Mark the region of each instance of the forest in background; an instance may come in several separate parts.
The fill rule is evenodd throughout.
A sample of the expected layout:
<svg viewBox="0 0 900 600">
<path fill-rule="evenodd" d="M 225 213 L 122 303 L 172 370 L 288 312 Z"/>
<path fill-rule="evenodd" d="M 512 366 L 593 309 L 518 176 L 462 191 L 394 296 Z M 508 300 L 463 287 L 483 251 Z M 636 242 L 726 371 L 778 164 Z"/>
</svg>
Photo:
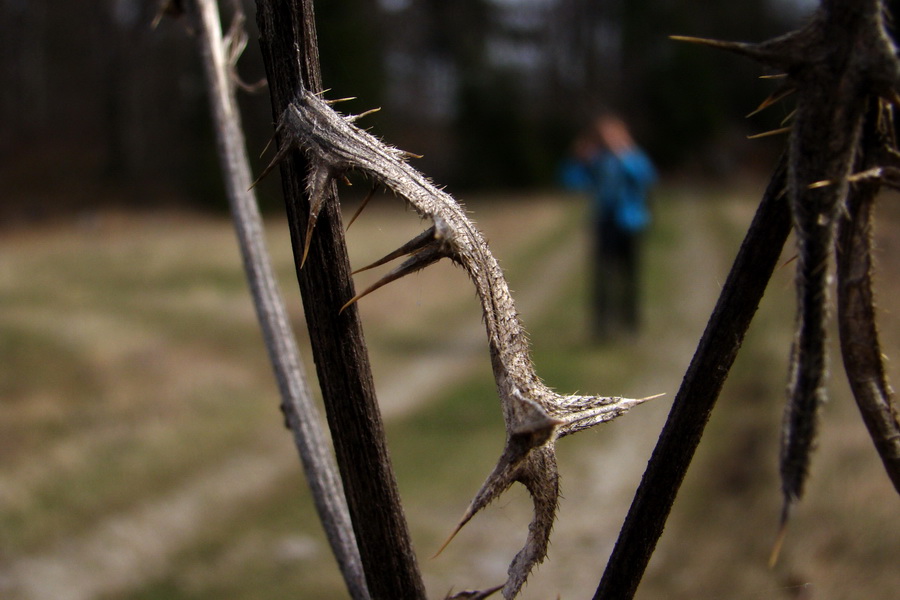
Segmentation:
<svg viewBox="0 0 900 600">
<path fill-rule="evenodd" d="M 745 142 L 746 135 L 779 126 L 783 112 L 743 120 L 772 87 L 756 79 L 761 70 L 748 62 L 670 41 L 670 33 L 755 41 L 785 30 L 804 14 L 801 0 L 753 0 L 736 11 L 730 3 L 632 0 L 325 0 L 316 4 L 324 78 L 330 97 L 359 97 L 341 107 L 350 113 L 381 107 L 365 124 L 395 145 L 424 156 L 416 166 L 453 190 L 502 189 L 552 185 L 557 165 L 578 129 L 602 108 L 620 111 L 633 125 L 636 136 L 662 166 L 719 175 L 762 162 L 767 169 L 778 142 Z M 0 175 L 5 195 L 0 217 L 36 217 L 108 204 L 143 207 L 171 203 L 196 207 L 224 207 L 198 58 L 186 22 L 165 18 L 152 28 L 161 3 L 154 0 L 53 1 L 47 0 L 2 0 L 0 7 Z M 241 95 L 251 155 L 259 154 L 271 133 L 271 112 L 266 92 Z M 253 2 L 244 1 L 251 41 L 239 65 L 240 78 L 251 84 L 264 77 L 256 40 Z M 277 206 L 277 183 L 267 182 L 260 192 L 264 205 Z"/>
</svg>

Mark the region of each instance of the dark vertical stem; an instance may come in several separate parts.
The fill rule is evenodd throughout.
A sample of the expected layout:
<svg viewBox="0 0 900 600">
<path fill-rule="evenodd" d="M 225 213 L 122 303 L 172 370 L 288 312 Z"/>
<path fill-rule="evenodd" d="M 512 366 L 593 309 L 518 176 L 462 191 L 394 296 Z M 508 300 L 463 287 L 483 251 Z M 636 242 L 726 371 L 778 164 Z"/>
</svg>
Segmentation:
<svg viewBox="0 0 900 600">
<path fill-rule="evenodd" d="M 660 536 L 716 401 L 773 272 L 791 228 L 790 210 L 782 194 L 785 183 L 785 162 L 784 157 L 772 178 L 733 265 L 674 402 L 667 421 L 644 474 L 594 598 L 598 600 L 626 600 L 633 597 Z"/>
<path fill-rule="evenodd" d="M 382 421 L 377 404 L 368 357 L 358 313 L 354 305 L 341 313 L 340 308 L 354 293 L 338 204 L 334 191 L 319 216 L 305 267 L 299 266 L 310 207 L 305 184 L 306 162 L 296 151 L 281 164 L 282 184 L 303 303 L 321 390 L 371 598 L 388 600 L 425 598 L 425 594 L 402 509 L 384 437 Z M 287 2 L 257 0 L 260 42 L 270 87 L 273 112 L 277 120 L 300 87 L 316 92 L 322 89 L 312 1 Z"/>
<path fill-rule="evenodd" d="M 872 212 L 879 185 L 875 183 L 856 184 L 848 197 L 847 211 L 839 221 L 837 251 L 838 295 L 838 318 L 842 356 L 849 383 L 863 419 L 888 475 L 896 490 L 900 493 L 900 420 L 884 365 L 875 317 L 874 294 L 872 283 Z"/>
<path fill-rule="evenodd" d="M 873 224 L 875 201 L 881 186 L 880 181 L 862 181 L 851 184 L 844 210 L 838 219 L 836 244 L 838 321 L 842 356 L 847 378 L 863 419 L 888 475 L 896 489 L 900 494 L 900 415 L 886 372 L 876 321 L 875 298 L 873 282 Z M 884 150 L 885 145 L 895 147 L 894 124 L 890 111 L 882 111 L 881 103 L 874 102 L 867 116 L 862 138 L 863 158 L 857 168 L 862 171 L 884 164 L 889 164 L 890 158 Z M 878 127 L 883 122 L 884 132 Z"/>
</svg>

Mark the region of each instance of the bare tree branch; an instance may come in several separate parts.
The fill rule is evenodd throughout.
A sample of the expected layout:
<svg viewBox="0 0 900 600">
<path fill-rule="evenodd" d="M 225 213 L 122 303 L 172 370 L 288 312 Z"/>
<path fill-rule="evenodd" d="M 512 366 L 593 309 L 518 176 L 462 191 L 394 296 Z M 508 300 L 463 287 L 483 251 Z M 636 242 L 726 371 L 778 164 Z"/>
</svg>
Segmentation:
<svg viewBox="0 0 900 600">
<path fill-rule="evenodd" d="M 791 227 L 789 206 L 783 196 L 786 170 L 784 157 L 771 180 L 730 272 L 680 388 L 631 506 L 594 598 L 598 600 L 627 600 L 633 597 L 663 529 L 678 491 L 699 443 L 713 408 L 776 265 Z"/>
<path fill-rule="evenodd" d="M 351 534 L 349 514 L 339 478 L 308 387 L 297 346 L 267 251 L 261 219 L 254 193 L 250 189 L 251 181 L 249 164 L 235 94 L 235 87 L 223 38 L 216 0 L 195 0 L 190 5 L 204 67 L 215 126 L 218 151 L 242 257 L 258 318 L 282 398 L 282 409 L 300 455 L 318 513 L 351 595 L 354 599 L 363 600 L 369 598 L 355 540 Z M 243 14 L 234 17 L 243 20 Z"/>
</svg>

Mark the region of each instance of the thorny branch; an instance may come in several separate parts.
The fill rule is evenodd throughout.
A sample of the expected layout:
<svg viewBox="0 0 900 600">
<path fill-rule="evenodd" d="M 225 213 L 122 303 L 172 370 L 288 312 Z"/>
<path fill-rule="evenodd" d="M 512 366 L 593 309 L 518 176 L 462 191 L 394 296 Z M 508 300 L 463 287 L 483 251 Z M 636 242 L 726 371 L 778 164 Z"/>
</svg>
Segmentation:
<svg viewBox="0 0 900 600">
<path fill-rule="evenodd" d="M 796 282 L 798 303 L 797 328 L 791 356 L 789 397 L 785 413 L 781 460 L 783 500 L 782 529 L 786 524 L 792 506 L 802 495 L 816 430 L 818 407 L 824 402 L 827 359 L 825 343 L 828 308 L 828 270 L 838 222 L 846 210 L 856 167 L 873 159 L 896 161 L 897 152 L 892 135 L 882 135 L 877 146 L 861 144 L 866 117 L 880 119 L 881 111 L 867 111 L 871 105 L 882 105 L 889 116 L 892 103 L 899 102 L 900 70 L 896 47 L 885 29 L 883 0 L 825 0 L 805 28 L 761 44 L 698 41 L 742 54 L 787 75 L 781 91 L 794 90 L 797 101 L 788 141 L 787 195 L 797 236 L 798 258 Z M 865 297 L 867 326 L 875 331 L 872 297 Z M 884 372 L 879 352 L 867 356 L 873 372 Z M 857 246 L 864 261 L 869 253 L 865 246 Z M 879 450 L 897 445 L 875 442 Z M 843 312 L 839 317 L 845 321 L 852 313 Z M 847 270 L 840 270 L 837 277 L 847 276 Z M 847 258 L 848 264 L 857 261 L 852 257 Z M 858 403 L 868 404 L 857 395 Z M 854 325 L 841 327 L 846 332 Z"/>
<path fill-rule="evenodd" d="M 334 181 L 352 169 L 363 173 L 393 192 L 433 225 L 388 257 L 409 255 L 403 263 L 366 291 L 345 301 L 345 307 L 386 283 L 426 267 L 446 257 L 467 271 L 481 300 L 495 379 L 507 429 L 506 446 L 495 468 L 476 495 L 453 534 L 460 530 L 471 518 L 516 482 L 524 484 L 533 499 L 534 514 L 525 545 L 512 562 L 502 593 L 507 599 L 516 596 L 533 568 L 545 558 L 559 497 L 555 442 L 559 438 L 615 418 L 643 400 L 598 396 L 559 395 L 545 386 L 534 371 L 527 340 L 503 273 L 482 236 L 456 200 L 435 186 L 405 161 L 406 153 L 386 145 L 352 123 L 359 117 L 338 115 L 321 97 L 301 88 L 279 119 L 277 130 L 282 145 L 263 177 L 294 149 L 302 149 L 312 164 L 307 181 L 311 205 L 304 246 L 309 245 L 319 211 L 329 202 L 327 191 Z M 484 597 L 490 590 L 463 593 L 455 597 Z"/>
<path fill-rule="evenodd" d="M 826 364 L 825 332 L 828 309 L 828 267 L 837 234 L 839 322 L 846 368 L 857 402 L 890 477 L 899 491 L 900 427 L 878 345 L 873 296 L 871 291 L 870 224 L 872 202 L 879 182 L 896 186 L 898 154 L 892 130 L 892 107 L 900 102 L 900 66 L 895 45 L 884 28 L 885 8 L 881 0 L 825 0 L 809 23 L 797 31 L 763 43 L 753 44 L 675 37 L 743 54 L 784 75 L 784 83 L 759 108 L 765 108 L 789 96 L 798 99 L 788 140 L 785 192 L 797 238 L 797 329 L 791 355 L 789 396 L 784 419 L 781 459 L 783 500 L 782 536 L 792 507 L 802 494 L 815 435 L 818 408 L 825 399 Z M 674 488 L 656 488 L 651 482 L 660 482 L 659 470 L 669 430 L 681 409 L 678 398 L 633 504 L 595 598 L 632 598 L 660 533 L 671 501 L 660 507 L 646 496 L 651 492 L 673 497 L 690 460 L 678 462 L 679 476 L 670 478 Z M 701 400 L 696 423 L 683 425 L 685 431 L 697 432 L 707 416 L 706 401 Z M 744 244 L 760 244 L 751 238 L 757 224 L 769 227 L 777 222 L 775 215 L 770 223 L 758 223 L 765 200 Z M 741 336 L 743 328 L 720 321 L 715 328 Z M 664 512 L 653 526 L 644 527 L 645 519 L 661 508 Z M 716 317 L 715 312 L 693 361 L 697 361 L 705 349 L 704 342 Z M 765 272 L 768 266 L 745 264 L 740 269 Z M 762 294 L 769 272 L 753 292 Z M 726 302 L 727 283 L 716 310 Z M 693 377 L 690 369 L 678 397 Z M 775 560 L 781 543 L 781 535 L 772 555 Z M 738 272 L 740 254 L 731 274 Z"/>
<path fill-rule="evenodd" d="M 250 187 L 250 169 L 235 94 L 234 66 L 245 43 L 246 35 L 243 31 L 243 12 L 237 11 L 227 39 L 223 41 L 218 7 L 215 0 L 192 0 L 188 6 L 196 32 L 208 87 L 220 160 L 242 258 L 260 325 L 282 398 L 282 409 L 299 453 L 319 516 L 352 598 L 366 600 L 368 596 L 358 550 L 351 532 L 349 515 L 340 481 L 305 376 L 298 348 L 276 280 L 266 245 L 261 218 L 255 196 Z"/>
</svg>

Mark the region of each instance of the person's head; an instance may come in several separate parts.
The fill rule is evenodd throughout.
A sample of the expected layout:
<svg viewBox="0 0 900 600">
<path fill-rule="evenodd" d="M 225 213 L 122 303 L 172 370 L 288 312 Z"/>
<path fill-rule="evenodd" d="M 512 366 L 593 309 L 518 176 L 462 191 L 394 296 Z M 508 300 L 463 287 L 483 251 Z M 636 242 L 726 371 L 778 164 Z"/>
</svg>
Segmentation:
<svg viewBox="0 0 900 600">
<path fill-rule="evenodd" d="M 617 115 L 610 113 L 606 113 L 596 118 L 594 122 L 594 129 L 601 143 L 607 148 L 613 152 L 618 152 L 626 150 L 634 146 L 634 142 L 625 122 Z"/>
</svg>

